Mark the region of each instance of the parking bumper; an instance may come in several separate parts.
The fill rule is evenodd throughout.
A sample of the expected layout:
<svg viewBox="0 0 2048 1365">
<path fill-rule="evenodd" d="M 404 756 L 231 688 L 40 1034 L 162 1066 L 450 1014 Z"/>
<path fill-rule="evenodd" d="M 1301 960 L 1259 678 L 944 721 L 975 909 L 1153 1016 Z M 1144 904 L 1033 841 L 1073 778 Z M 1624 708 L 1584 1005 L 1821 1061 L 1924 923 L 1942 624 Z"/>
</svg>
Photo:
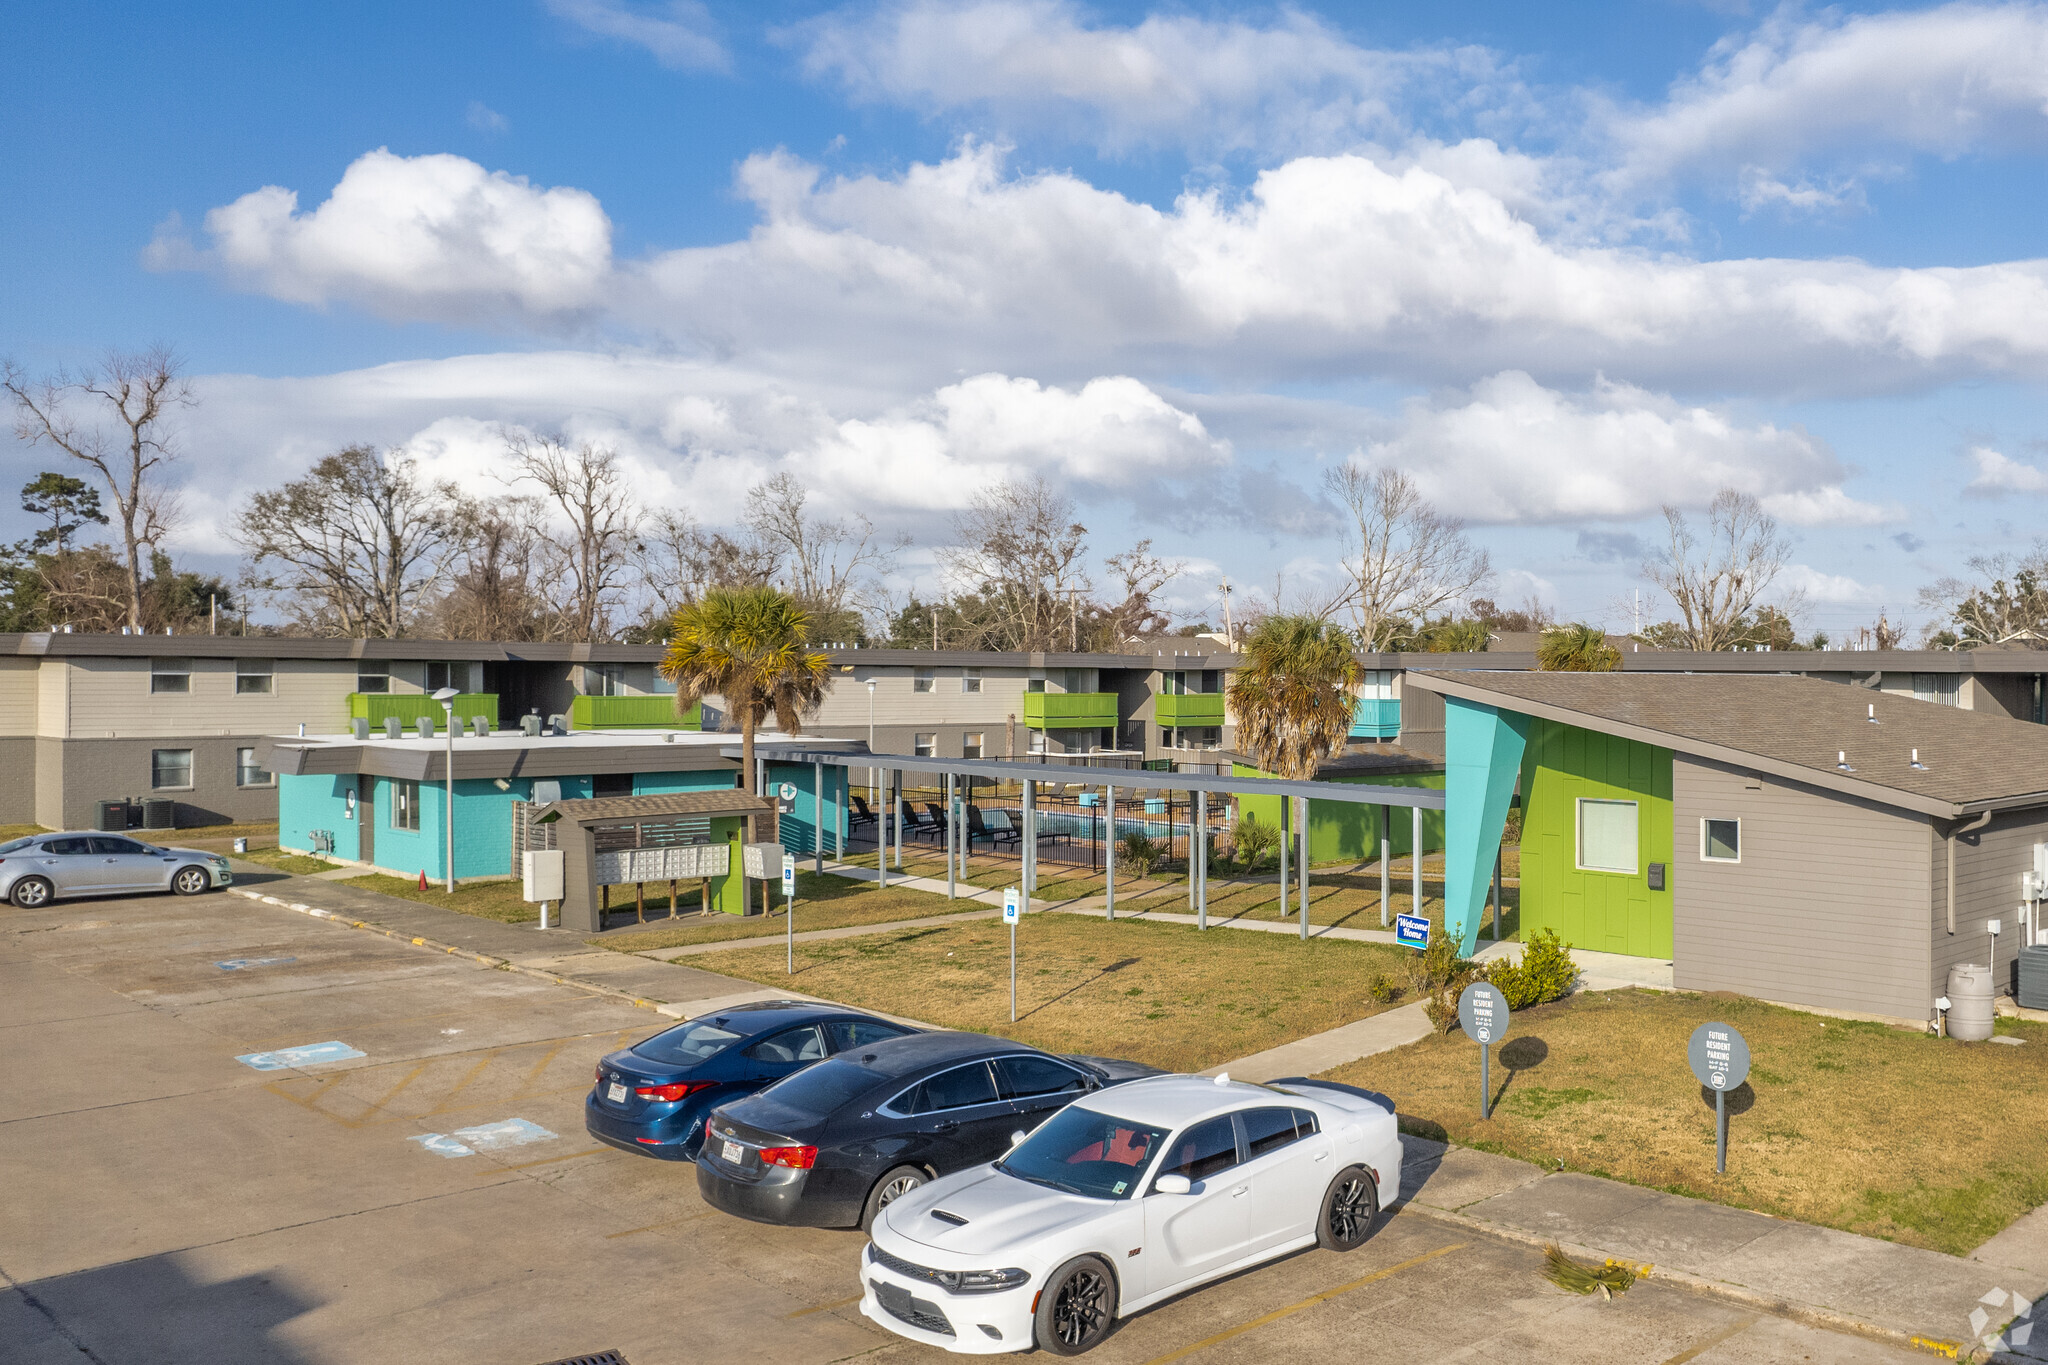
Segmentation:
<svg viewBox="0 0 2048 1365">
<path fill-rule="evenodd" d="M 863 1295 L 858 1308 L 862 1315 L 890 1332 L 911 1340 L 960 1354 L 999 1354 L 1020 1352 L 1032 1348 L 1034 1339 L 1033 1299 L 1039 1288 L 1037 1279 L 1011 1290 L 985 1294 L 956 1294 L 923 1281 L 905 1277 L 871 1261 L 863 1253 L 861 1267 Z M 877 1286 L 885 1283 L 940 1311 L 952 1329 L 952 1335 L 928 1330 L 896 1316 L 882 1305 Z"/>
</svg>

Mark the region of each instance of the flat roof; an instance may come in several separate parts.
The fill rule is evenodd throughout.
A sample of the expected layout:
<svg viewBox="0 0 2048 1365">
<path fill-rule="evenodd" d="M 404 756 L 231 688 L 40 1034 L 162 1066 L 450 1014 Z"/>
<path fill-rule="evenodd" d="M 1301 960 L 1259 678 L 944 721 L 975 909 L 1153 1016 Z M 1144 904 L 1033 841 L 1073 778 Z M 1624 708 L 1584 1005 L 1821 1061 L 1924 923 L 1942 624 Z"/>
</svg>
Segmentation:
<svg viewBox="0 0 2048 1365">
<path fill-rule="evenodd" d="M 521 778 L 700 770 L 737 771 L 737 765 L 721 751 L 737 740 L 729 733 L 638 729 L 578 731 L 563 735 L 528 736 L 518 731 L 497 731 L 485 737 L 459 736 L 452 743 L 455 779 Z M 357 739 L 352 735 L 268 736 L 259 741 L 257 760 L 266 769 L 289 776 L 356 773 L 426 781 L 445 781 L 451 745 L 445 734 L 425 739 L 410 732 L 398 739 Z M 805 737 L 804 744 L 840 752 L 856 747 L 856 741 Z M 791 742 L 772 731 L 756 741 Z"/>
<path fill-rule="evenodd" d="M 1943 818 L 1981 811 L 2048 804 L 2048 726 L 1809 677 L 1774 674 L 1723 674 L 1418 671 L 1408 681 L 1424 690 L 1665 747 L 1680 752 Z"/>
</svg>

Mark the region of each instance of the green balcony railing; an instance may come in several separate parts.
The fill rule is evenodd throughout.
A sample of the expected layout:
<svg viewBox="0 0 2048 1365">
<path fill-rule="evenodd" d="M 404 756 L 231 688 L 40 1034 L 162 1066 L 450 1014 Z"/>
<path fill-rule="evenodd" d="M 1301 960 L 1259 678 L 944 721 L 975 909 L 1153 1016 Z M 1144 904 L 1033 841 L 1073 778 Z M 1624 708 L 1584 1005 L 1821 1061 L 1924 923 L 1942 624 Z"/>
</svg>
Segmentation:
<svg viewBox="0 0 2048 1365">
<path fill-rule="evenodd" d="M 367 720 L 373 730 L 381 730 L 387 718 L 397 718 L 409 732 L 420 717 L 430 717 L 438 730 L 443 726 L 445 714 L 442 704 L 428 694 L 416 693 L 389 694 L 369 693 L 350 693 L 347 698 L 350 718 Z M 493 730 L 498 729 L 498 696 L 490 693 L 460 693 L 453 699 L 455 716 L 467 726 L 474 716 L 485 716 Z"/>
<path fill-rule="evenodd" d="M 1161 694 L 1154 697 L 1155 719 L 1160 726 L 1173 728 L 1222 726 L 1225 719 L 1225 697 L 1220 693 L 1200 694 Z"/>
<path fill-rule="evenodd" d="M 1028 692 L 1023 695 L 1023 720 L 1028 727 L 1036 729 L 1078 729 L 1115 727 L 1118 723 L 1117 695 L 1112 693 L 1070 693 Z"/>
<path fill-rule="evenodd" d="M 673 695 L 623 696 L 586 696 L 573 697 L 570 716 L 576 730 L 641 728 L 677 730 L 700 730 L 702 723 L 702 703 L 695 705 L 684 715 L 678 718 Z"/>
</svg>

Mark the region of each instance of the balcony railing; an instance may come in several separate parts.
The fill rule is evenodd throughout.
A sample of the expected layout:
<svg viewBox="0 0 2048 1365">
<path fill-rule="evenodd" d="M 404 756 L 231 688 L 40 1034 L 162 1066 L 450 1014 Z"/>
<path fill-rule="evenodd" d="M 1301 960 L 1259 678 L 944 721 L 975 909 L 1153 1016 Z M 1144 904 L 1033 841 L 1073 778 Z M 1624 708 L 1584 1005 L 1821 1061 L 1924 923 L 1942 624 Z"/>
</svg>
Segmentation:
<svg viewBox="0 0 2048 1365">
<path fill-rule="evenodd" d="M 1159 694 L 1154 699 L 1155 718 L 1160 726 L 1173 728 L 1221 726 L 1225 720 L 1225 697 L 1220 693 L 1201 694 Z"/>
<path fill-rule="evenodd" d="M 395 718 L 409 731 L 421 717 L 431 718 L 439 729 L 445 722 L 444 707 L 429 694 L 419 693 L 382 694 L 378 693 L 350 693 L 347 698 L 349 718 L 367 720 L 373 730 L 381 730 L 387 718 Z M 476 716 L 484 716 L 493 730 L 498 729 L 498 695 L 490 693 L 460 693 L 452 699 L 456 718 L 466 725 Z"/>
<path fill-rule="evenodd" d="M 1028 692 L 1023 695 L 1023 720 L 1029 728 L 1050 730 L 1101 728 L 1114 728 L 1118 722 L 1117 694 L 1111 693 L 1070 693 Z"/>
<path fill-rule="evenodd" d="M 1396 699 L 1361 699 L 1356 702 L 1350 737 L 1365 739 L 1392 739 L 1398 737 L 1400 729 L 1400 701 Z"/>
<path fill-rule="evenodd" d="M 576 730 L 594 730 L 640 728 L 674 730 L 700 730 L 702 723 L 702 703 L 693 706 L 687 714 L 677 717 L 673 695 L 623 696 L 598 696 L 586 695 L 572 698 L 571 723 Z"/>
</svg>

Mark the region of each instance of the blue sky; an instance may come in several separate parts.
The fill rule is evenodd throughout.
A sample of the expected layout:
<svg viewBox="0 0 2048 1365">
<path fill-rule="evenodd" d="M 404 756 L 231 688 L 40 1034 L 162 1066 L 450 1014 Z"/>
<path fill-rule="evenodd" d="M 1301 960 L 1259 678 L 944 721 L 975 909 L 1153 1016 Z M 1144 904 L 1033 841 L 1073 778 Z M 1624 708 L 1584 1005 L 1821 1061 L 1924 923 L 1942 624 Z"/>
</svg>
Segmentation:
<svg viewBox="0 0 2048 1365">
<path fill-rule="evenodd" d="M 142 6 L 40 7 L 11 15 L 0 352 L 37 371 L 163 340 L 182 352 L 203 398 L 184 429 L 182 556 L 226 568 L 235 502 L 355 439 L 404 447 L 432 472 L 487 486 L 503 424 L 559 429 L 620 448 L 648 499 L 720 525 L 750 482 L 788 467 L 822 500 L 916 537 L 894 586 L 931 588 L 952 512 L 991 481 L 1041 471 L 1075 496 L 1104 556 L 1145 535 L 1191 566 L 1171 595 L 1200 615 L 1218 578 L 1307 595 L 1337 581 L 1338 524 L 1318 478 L 1346 458 L 1405 468 L 1494 555 L 1501 599 L 1537 594 L 1564 613 L 1621 625 L 1663 503 L 1697 511 L 1725 483 L 1760 495 L 1794 533 L 1803 624 L 1843 632 L 1913 611 L 1916 590 L 1980 554 L 2029 549 L 2048 488 L 2048 271 L 2039 242 L 2048 100 L 2048 9 L 2034 4 L 1750 9 L 1738 4 L 1157 6 L 1006 0 L 959 3 L 699 5 L 554 0 L 423 7 L 186 6 L 176 26 Z M 29 478 L 49 457 L 14 445 L 3 473 Z"/>
</svg>

